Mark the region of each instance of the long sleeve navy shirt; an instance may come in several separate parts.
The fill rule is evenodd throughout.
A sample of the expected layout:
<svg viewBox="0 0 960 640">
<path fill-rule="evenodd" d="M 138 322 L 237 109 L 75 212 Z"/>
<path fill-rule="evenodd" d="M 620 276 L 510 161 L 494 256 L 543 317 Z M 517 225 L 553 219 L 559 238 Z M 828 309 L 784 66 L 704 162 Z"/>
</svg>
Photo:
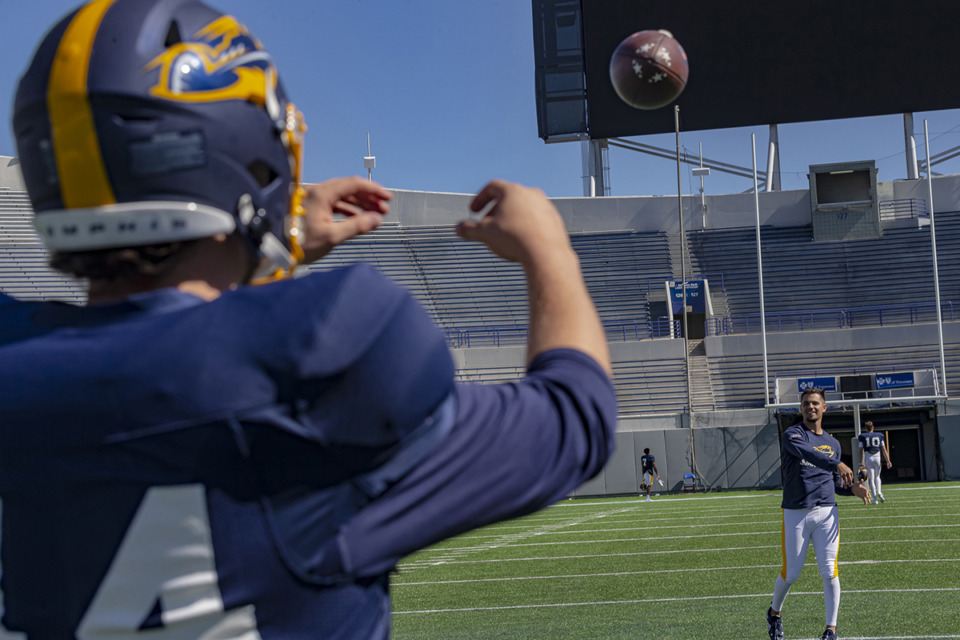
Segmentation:
<svg viewBox="0 0 960 640">
<path fill-rule="evenodd" d="M 850 487 L 841 487 L 839 475 L 835 470 L 841 461 L 840 456 L 841 449 L 839 442 L 825 431 L 818 435 L 806 428 L 802 422 L 785 429 L 781 439 L 781 469 L 783 484 L 782 509 L 802 509 L 816 506 L 836 504 L 835 494 L 852 495 Z"/>
</svg>

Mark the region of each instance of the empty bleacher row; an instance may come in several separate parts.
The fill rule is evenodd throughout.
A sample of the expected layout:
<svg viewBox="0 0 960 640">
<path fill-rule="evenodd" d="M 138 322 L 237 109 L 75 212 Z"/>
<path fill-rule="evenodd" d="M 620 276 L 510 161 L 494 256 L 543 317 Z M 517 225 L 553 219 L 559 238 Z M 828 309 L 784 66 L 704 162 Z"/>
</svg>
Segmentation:
<svg viewBox="0 0 960 640">
<path fill-rule="evenodd" d="M 56 299 L 71 302 L 81 302 L 85 300 L 84 288 L 78 283 L 50 269 L 47 264 L 47 254 L 31 223 L 31 207 L 26 192 L 0 189 L 0 290 L 21 299 Z"/>
<path fill-rule="evenodd" d="M 525 327 L 528 318 L 525 277 L 519 265 L 503 261 L 492 254 L 481 244 L 462 241 L 454 235 L 452 227 L 404 227 L 395 223 L 386 223 L 378 229 L 339 248 L 311 269 L 322 270 L 358 261 L 370 262 L 409 288 L 443 328 L 458 331 L 460 336 L 472 331 L 480 336 L 498 328 Z M 648 293 L 652 282 L 661 282 L 672 277 L 668 234 L 622 231 L 571 235 L 572 245 L 579 255 L 587 287 L 613 340 L 619 333 L 628 340 L 649 337 Z M 500 332 L 516 338 L 498 344 L 515 344 L 524 338 L 521 330 Z"/>
<path fill-rule="evenodd" d="M 814 328 L 835 328 L 900 323 L 927 322 L 935 319 L 935 299 L 932 265 L 931 233 L 929 228 L 888 228 L 880 238 L 813 243 L 811 226 L 761 228 L 765 311 L 783 324 L 775 325 L 772 330 L 801 330 L 809 327 L 800 323 L 821 323 Z M 730 320 L 722 326 L 733 333 L 759 330 L 760 301 L 755 230 L 750 228 L 689 231 L 688 246 L 695 272 L 722 272 Z M 948 315 L 960 295 L 960 212 L 937 213 L 937 241 L 941 300 Z M 805 318 L 797 312 L 817 310 L 817 315 Z M 826 311 L 836 311 L 834 320 L 825 315 Z"/>
</svg>

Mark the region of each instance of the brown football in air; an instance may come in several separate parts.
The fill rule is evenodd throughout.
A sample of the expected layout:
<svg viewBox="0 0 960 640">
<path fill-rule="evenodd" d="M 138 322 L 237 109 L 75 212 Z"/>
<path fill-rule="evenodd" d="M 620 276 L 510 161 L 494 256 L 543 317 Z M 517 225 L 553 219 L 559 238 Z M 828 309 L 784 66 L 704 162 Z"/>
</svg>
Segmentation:
<svg viewBox="0 0 960 640">
<path fill-rule="evenodd" d="M 611 57 L 609 71 L 611 83 L 619 97 L 631 107 L 644 110 L 661 108 L 673 102 L 685 88 L 689 74 L 689 67 L 685 50 L 668 30 L 645 30 L 634 33 L 623 40 L 618 46 Z"/>
</svg>

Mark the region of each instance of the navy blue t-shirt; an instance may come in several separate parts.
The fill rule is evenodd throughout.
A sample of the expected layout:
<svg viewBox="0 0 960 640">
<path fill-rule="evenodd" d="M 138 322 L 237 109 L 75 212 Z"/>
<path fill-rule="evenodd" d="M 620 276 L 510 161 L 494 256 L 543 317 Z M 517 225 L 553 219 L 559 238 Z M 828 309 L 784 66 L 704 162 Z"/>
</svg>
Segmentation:
<svg viewBox="0 0 960 640">
<path fill-rule="evenodd" d="M 545 507 L 597 473 L 612 452 L 616 407 L 611 380 L 594 360 L 575 350 L 553 350 L 537 357 L 521 382 L 487 386 L 453 384 L 454 367 L 443 336 L 414 298 L 370 267 L 361 265 L 258 287 L 243 287 L 208 303 L 177 290 L 162 290 L 88 308 L 48 302 L 21 302 L 0 294 L 0 496 L 3 627 L 39 638 L 114 637 L 167 628 L 178 637 L 385 638 L 390 622 L 387 572 L 406 554 L 466 530 Z"/>
</svg>

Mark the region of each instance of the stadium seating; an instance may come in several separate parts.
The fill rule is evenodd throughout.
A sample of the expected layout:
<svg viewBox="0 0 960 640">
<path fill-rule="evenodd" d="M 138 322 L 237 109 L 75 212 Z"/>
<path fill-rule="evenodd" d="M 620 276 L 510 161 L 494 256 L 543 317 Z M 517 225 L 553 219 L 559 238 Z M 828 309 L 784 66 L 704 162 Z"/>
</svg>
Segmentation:
<svg viewBox="0 0 960 640">
<path fill-rule="evenodd" d="M 914 325 L 928 337 L 935 316 L 929 227 L 905 226 L 886 229 L 880 238 L 814 243 L 810 225 L 761 228 L 767 332 L 783 334 L 816 330 L 847 331 L 863 328 Z M 499 260 L 479 244 L 459 241 L 450 225 L 408 225 L 393 220 L 343 246 L 309 270 L 328 269 L 362 260 L 373 264 L 411 291 L 445 331 L 452 349 L 498 348 L 525 343 L 528 310 L 525 279 L 519 266 Z M 679 277 L 679 235 L 660 231 L 611 230 L 571 233 L 571 242 L 580 258 L 584 276 L 611 342 L 640 342 L 671 335 L 664 282 Z M 708 337 L 759 333 L 759 291 L 754 227 L 692 230 L 688 232 L 688 278 L 709 278 L 715 317 L 708 320 Z M 22 298 L 83 302 L 83 288 L 46 267 L 46 254 L 31 226 L 29 201 L 23 192 L 0 189 L 0 290 Z M 868 342 L 825 353 L 772 353 L 769 358 L 771 394 L 774 377 L 939 367 L 938 349 L 931 337 L 923 346 L 900 348 L 882 342 Z M 693 341 L 690 349 L 701 349 L 691 360 L 691 402 L 697 412 L 763 406 L 762 361 L 758 352 L 712 355 Z M 623 415 L 672 414 L 687 411 L 687 370 L 683 357 L 658 357 L 614 362 L 618 398 Z M 960 212 L 937 213 L 938 260 L 944 321 L 960 320 L 960 247 Z M 522 364 L 506 356 L 488 366 L 459 370 L 461 380 L 502 381 L 522 376 Z M 960 374 L 960 346 L 947 345 L 948 379 Z"/>
</svg>

